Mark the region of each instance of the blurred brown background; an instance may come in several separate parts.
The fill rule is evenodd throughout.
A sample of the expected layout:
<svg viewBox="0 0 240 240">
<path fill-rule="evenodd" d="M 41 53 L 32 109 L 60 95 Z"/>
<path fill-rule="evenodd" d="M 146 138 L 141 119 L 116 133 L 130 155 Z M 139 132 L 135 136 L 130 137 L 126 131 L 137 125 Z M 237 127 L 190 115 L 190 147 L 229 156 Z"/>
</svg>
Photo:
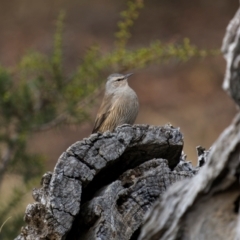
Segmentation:
<svg viewBox="0 0 240 240">
<path fill-rule="evenodd" d="M 137 70 L 129 82 L 132 87 L 138 94 L 140 103 L 140 112 L 136 122 L 157 125 L 162 125 L 170 122 L 173 126 L 180 127 L 185 139 L 185 145 L 184 150 L 190 160 L 196 163 L 196 153 L 195 146 L 200 145 L 209 148 L 224 128 L 228 126 L 236 111 L 233 103 L 221 87 L 225 69 L 225 62 L 221 56 L 192 60 L 186 63 L 173 62 L 169 64 L 152 66 L 142 70 Z M 95 43 L 101 46 L 104 52 L 112 48 L 114 41 L 114 33 L 117 29 L 117 23 L 120 19 L 119 13 L 126 8 L 126 1 L 114 0 L 91 0 L 87 1 L 75 0 L 61 1 L 51 0 L 45 1 L 17 0 L 1 1 L 0 14 L 0 63 L 6 66 L 11 66 L 17 62 L 23 53 L 29 49 L 34 49 L 50 54 L 52 49 L 53 37 L 55 29 L 55 21 L 61 8 L 66 10 L 67 15 L 65 23 L 64 42 L 64 59 L 67 72 L 74 70 L 81 61 L 81 58 L 88 47 Z M 220 0 L 216 1 L 202 0 L 195 1 L 183 0 L 147 0 L 133 29 L 129 47 L 144 46 L 157 39 L 165 42 L 178 41 L 186 37 L 190 38 L 191 42 L 202 48 L 220 48 L 227 24 L 233 16 L 238 7 L 238 0 Z M 93 110 L 92 121 L 79 126 L 69 126 L 35 134 L 29 142 L 29 149 L 34 152 L 46 154 L 48 161 L 48 170 L 52 170 L 60 154 L 70 145 L 76 141 L 88 136 L 91 132 L 97 109 L 101 101 L 100 97 Z"/>
</svg>

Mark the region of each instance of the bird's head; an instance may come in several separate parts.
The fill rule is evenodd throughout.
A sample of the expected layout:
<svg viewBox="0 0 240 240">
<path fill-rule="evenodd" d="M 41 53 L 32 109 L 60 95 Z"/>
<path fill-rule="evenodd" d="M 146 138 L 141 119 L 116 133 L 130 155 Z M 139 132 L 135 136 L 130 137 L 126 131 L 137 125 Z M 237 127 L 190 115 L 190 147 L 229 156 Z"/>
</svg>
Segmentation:
<svg viewBox="0 0 240 240">
<path fill-rule="evenodd" d="M 128 86 L 128 82 L 127 81 L 129 76 L 130 76 L 134 73 L 124 74 L 126 75 L 122 74 L 114 73 L 115 74 L 111 74 L 107 79 L 106 87 L 106 91 L 111 92 L 113 92 L 120 88 L 127 86 Z"/>
</svg>

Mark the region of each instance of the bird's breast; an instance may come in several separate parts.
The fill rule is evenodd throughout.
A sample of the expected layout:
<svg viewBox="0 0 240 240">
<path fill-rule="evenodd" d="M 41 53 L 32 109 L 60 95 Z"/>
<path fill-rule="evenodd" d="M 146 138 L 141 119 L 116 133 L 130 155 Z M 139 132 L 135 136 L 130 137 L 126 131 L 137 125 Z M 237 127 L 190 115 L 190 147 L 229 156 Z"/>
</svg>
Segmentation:
<svg viewBox="0 0 240 240">
<path fill-rule="evenodd" d="M 136 118 L 138 113 L 139 107 L 138 99 L 136 93 L 130 88 L 125 91 L 122 91 L 122 92 L 115 95 L 115 97 L 113 105 L 114 106 L 113 108 L 116 115 L 117 117 L 118 115 L 118 125 L 125 124 L 125 123 L 129 124 L 133 124 Z"/>
</svg>

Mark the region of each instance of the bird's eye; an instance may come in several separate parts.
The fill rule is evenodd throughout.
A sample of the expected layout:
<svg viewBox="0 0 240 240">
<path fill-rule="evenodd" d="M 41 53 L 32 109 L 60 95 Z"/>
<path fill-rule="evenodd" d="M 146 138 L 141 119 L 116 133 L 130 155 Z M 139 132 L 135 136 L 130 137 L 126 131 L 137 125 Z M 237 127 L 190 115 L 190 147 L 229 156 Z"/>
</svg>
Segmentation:
<svg viewBox="0 0 240 240">
<path fill-rule="evenodd" d="M 120 81 L 124 79 L 125 78 L 119 78 L 115 81 Z"/>
</svg>

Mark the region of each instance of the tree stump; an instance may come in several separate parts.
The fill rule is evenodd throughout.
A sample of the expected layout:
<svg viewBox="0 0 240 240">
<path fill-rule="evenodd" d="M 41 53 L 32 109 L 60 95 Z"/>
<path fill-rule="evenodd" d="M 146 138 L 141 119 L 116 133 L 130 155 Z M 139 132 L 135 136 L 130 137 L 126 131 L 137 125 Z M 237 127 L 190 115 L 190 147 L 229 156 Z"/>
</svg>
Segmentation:
<svg viewBox="0 0 240 240">
<path fill-rule="evenodd" d="M 181 157 L 183 145 L 183 137 L 179 130 L 169 125 L 162 127 L 157 127 L 145 125 L 121 125 L 113 133 L 107 132 L 103 134 L 93 134 L 88 138 L 75 143 L 60 156 L 53 173 L 46 173 L 42 180 L 42 188 L 33 190 L 33 196 L 36 202 L 27 206 L 24 218 L 27 224 L 16 239 L 122 239 L 129 239 L 141 224 L 145 213 L 156 199 L 165 191 L 168 186 L 180 179 L 188 178 L 194 175 L 195 171 L 188 162 L 183 164 Z M 186 171 L 182 171 L 184 166 L 188 166 Z M 181 159 L 181 164 L 174 170 Z"/>
</svg>

